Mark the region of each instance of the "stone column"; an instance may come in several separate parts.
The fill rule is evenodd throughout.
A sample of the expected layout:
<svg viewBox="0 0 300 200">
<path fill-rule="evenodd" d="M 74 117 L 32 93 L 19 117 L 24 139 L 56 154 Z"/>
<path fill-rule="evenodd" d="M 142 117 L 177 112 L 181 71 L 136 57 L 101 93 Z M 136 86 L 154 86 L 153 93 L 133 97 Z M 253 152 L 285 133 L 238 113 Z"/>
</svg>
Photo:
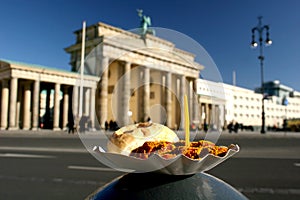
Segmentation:
<svg viewBox="0 0 300 200">
<path fill-rule="evenodd" d="M 130 81 L 131 73 L 130 75 L 131 63 L 126 62 L 125 65 L 124 69 L 123 82 L 123 86 L 122 90 L 123 96 L 121 104 L 121 117 L 120 126 L 124 126 L 129 124 L 129 118 L 128 113 L 129 109 L 130 91 L 131 86 Z"/>
<path fill-rule="evenodd" d="M 43 128 L 47 129 L 51 127 L 50 120 L 50 107 L 51 93 L 51 89 L 47 84 L 46 91 L 46 95 L 45 110 L 44 123 Z"/>
<path fill-rule="evenodd" d="M 59 98 L 60 90 L 60 85 L 59 83 L 55 83 L 54 100 L 54 106 L 53 123 L 53 130 L 58 131 L 56 130 L 60 130 L 59 126 L 59 122 L 60 108 L 60 102 Z"/>
<path fill-rule="evenodd" d="M 9 111 L 9 130 L 15 130 L 17 129 L 16 124 L 16 108 L 17 102 L 18 84 L 18 79 L 14 77 L 12 77 L 10 83 L 10 99 L 9 106 L 10 104 Z"/>
<path fill-rule="evenodd" d="M 216 113 L 217 127 L 219 130 L 221 127 L 221 106 L 219 105 L 217 105 L 216 109 Z"/>
<path fill-rule="evenodd" d="M 167 72 L 166 75 L 166 105 L 165 103 L 166 107 L 167 121 L 166 125 L 171 128 L 172 126 L 172 95 L 172 74 L 171 72 Z"/>
<path fill-rule="evenodd" d="M 160 94 L 161 100 L 160 98 L 160 103 L 163 108 L 162 110 L 161 108 L 160 119 L 160 123 L 162 124 L 166 124 L 167 122 L 167 116 L 168 118 L 165 106 L 166 98 L 165 94 L 166 90 L 165 84 L 166 86 L 166 79 L 165 74 L 162 70 L 161 72 L 161 81 Z M 163 118 L 164 117 L 166 118 Z"/>
<path fill-rule="evenodd" d="M 77 129 L 79 126 L 79 120 L 78 105 L 78 99 L 79 87 L 76 85 L 73 86 L 72 97 L 72 112 L 74 125 Z"/>
<path fill-rule="evenodd" d="M 205 122 L 208 126 L 211 121 L 210 119 L 211 115 L 210 117 L 209 104 L 207 103 L 205 103 Z"/>
<path fill-rule="evenodd" d="M 144 74 L 143 87 L 144 91 L 143 102 L 143 108 L 144 120 L 147 120 L 147 117 L 149 117 L 150 111 L 150 68 L 146 67 L 144 67 Z"/>
<path fill-rule="evenodd" d="M 212 117 L 211 115 L 212 120 L 211 118 L 212 126 L 213 127 L 214 127 L 218 124 L 215 123 L 217 123 L 216 116 L 217 105 L 213 104 L 212 103 L 211 109 L 211 113 Z"/>
<path fill-rule="evenodd" d="M 9 94 L 9 90 L 8 81 L 7 79 L 3 79 L 2 82 L 2 91 L 1 108 L 1 124 L 0 128 L 1 130 L 5 130 L 7 128 L 8 114 L 8 110 Z"/>
<path fill-rule="evenodd" d="M 91 128 L 90 126 L 91 131 L 95 131 L 95 108 L 96 110 L 95 105 L 95 97 L 96 99 L 95 93 L 96 95 L 96 90 L 95 88 L 91 88 L 90 97 L 90 115 L 91 125 L 90 123 Z"/>
<path fill-rule="evenodd" d="M 73 116 L 76 117 L 78 116 L 78 86 L 74 85 L 76 86 L 73 86 L 73 99 L 72 104 L 73 104 L 72 108 Z"/>
<path fill-rule="evenodd" d="M 22 113 L 21 108 L 22 96 L 23 98 L 22 92 L 23 92 L 21 88 L 20 89 L 19 87 L 17 96 L 16 111 L 16 126 L 18 130 L 20 127 L 20 118 Z"/>
<path fill-rule="evenodd" d="M 68 116 L 69 103 L 69 99 L 68 86 L 65 86 L 63 89 L 63 115 L 62 124 L 63 130 L 67 130 Z"/>
<path fill-rule="evenodd" d="M 105 127 L 105 121 L 107 121 L 108 111 L 107 113 L 108 99 L 108 78 L 109 64 L 109 60 L 107 57 L 103 57 L 102 60 L 101 65 L 102 69 L 102 73 L 100 85 L 100 108 L 99 112 L 100 112 L 98 116 L 100 116 L 100 127 L 104 129 Z"/>
<path fill-rule="evenodd" d="M 188 97 L 189 111 L 190 117 L 189 115 L 190 119 L 190 123 L 192 123 L 194 119 L 194 100 L 193 85 L 193 81 L 189 80 L 188 84 L 189 82 L 188 91 L 189 89 L 188 93 Z"/>
<path fill-rule="evenodd" d="M 184 115 L 185 117 L 184 112 L 184 95 L 186 95 L 186 78 L 183 74 L 183 76 L 181 76 L 180 86 L 181 102 L 181 121 L 180 128 L 184 130 Z"/>
<path fill-rule="evenodd" d="M 213 104 L 211 104 L 210 109 L 210 118 L 211 124 L 210 122 L 211 126 L 212 127 L 215 123 L 215 105 Z"/>
<path fill-rule="evenodd" d="M 200 106 L 199 110 L 200 114 L 199 123 L 201 127 L 204 123 L 203 122 L 203 117 L 202 119 L 203 114 L 204 110 L 203 112 L 204 108 L 203 110 L 203 103 L 202 105 L 201 101 L 199 101 Z"/>
<path fill-rule="evenodd" d="M 219 107 L 219 114 L 220 128 L 219 126 L 220 130 L 221 131 L 222 131 L 225 125 L 225 104 L 220 104 Z"/>
<path fill-rule="evenodd" d="M 218 109 L 218 105 L 215 104 L 213 107 L 214 107 L 213 111 L 214 119 L 214 124 L 213 128 L 215 129 L 216 128 L 217 130 L 219 121 L 218 118 L 219 120 Z"/>
<path fill-rule="evenodd" d="M 199 111 L 200 107 L 198 101 L 198 96 L 196 92 L 197 88 L 196 89 L 197 85 L 197 79 L 194 79 L 193 82 L 193 91 L 192 95 L 193 99 L 193 121 L 198 122 L 199 122 L 200 118 L 199 120 L 200 115 L 199 117 Z"/>
<path fill-rule="evenodd" d="M 39 80 L 35 80 L 34 82 L 33 95 L 33 110 L 32 119 L 33 121 L 32 126 L 32 130 L 37 130 L 39 126 L 38 127 L 39 117 L 39 111 L 40 95 L 40 82 Z"/>
<path fill-rule="evenodd" d="M 31 116 L 30 118 L 31 114 L 30 112 L 31 104 L 31 95 L 30 82 L 26 82 L 24 86 L 24 102 L 23 119 L 23 130 L 28 130 L 30 129 L 30 125 L 31 121 L 30 122 Z"/>
<path fill-rule="evenodd" d="M 85 116 L 89 116 L 90 112 L 90 88 L 85 88 L 84 91 L 85 97 L 84 95 L 83 107 L 84 109 L 83 112 L 84 110 L 83 115 Z"/>
</svg>

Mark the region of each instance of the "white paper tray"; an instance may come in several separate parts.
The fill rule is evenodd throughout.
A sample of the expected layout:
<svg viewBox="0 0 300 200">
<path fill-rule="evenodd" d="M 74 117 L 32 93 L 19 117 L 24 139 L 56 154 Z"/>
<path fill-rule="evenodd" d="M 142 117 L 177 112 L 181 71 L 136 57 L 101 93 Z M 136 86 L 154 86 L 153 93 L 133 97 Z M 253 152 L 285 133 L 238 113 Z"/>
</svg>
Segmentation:
<svg viewBox="0 0 300 200">
<path fill-rule="evenodd" d="M 102 147 L 96 146 L 93 149 L 96 157 L 104 164 L 119 171 L 140 173 L 147 172 L 152 172 L 154 171 L 160 173 L 174 175 L 185 175 L 194 174 L 205 171 L 209 170 L 221 163 L 235 154 L 240 150 L 239 146 L 235 144 L 235 148 L 230 148 L 227 152 L 225 156 L 221 157 L 215 156 L 211 154 L 207 154 L 206 156 L 199 160 L 194 160 L 187 157 L 183 155 L 179 155 L 171 159 L 166 159 L 162 157 L 155 153 L 151 155 L 148 159 L 142 159 L 130 156 L 126 156 L 121 154 L 111 153 L 106 152 Z"/>
</svg>

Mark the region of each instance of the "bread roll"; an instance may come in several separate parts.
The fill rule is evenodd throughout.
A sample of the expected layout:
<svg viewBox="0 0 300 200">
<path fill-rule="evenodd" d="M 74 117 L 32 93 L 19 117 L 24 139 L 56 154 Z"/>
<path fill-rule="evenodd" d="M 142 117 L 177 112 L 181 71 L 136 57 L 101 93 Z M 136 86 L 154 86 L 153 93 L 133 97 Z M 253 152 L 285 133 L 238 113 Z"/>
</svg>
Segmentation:
<svg viewBox="0 0 300 200">
<path fill-rule="evenodd" d="M 107 144 L 108 152 L 129 155 L 133 149 L 143 145 L 147 141 L 157 141 L 178 142 L 179 139 L 175 132 L 167 127 L 160 124 L 155 123 L 145 122 L 146 123 L 141 123 L 125 126 L 114 132 Z"/>
</svg>

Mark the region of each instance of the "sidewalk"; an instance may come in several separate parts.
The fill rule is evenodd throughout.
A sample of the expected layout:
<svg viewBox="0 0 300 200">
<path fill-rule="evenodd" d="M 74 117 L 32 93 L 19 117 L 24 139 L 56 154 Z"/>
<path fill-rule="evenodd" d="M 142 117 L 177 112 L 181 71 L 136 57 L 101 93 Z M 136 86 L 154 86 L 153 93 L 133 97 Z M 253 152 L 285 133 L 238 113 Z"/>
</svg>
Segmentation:
<svg viewBox="0 0 300 200">
<path fill-rule="evenodd" d="M 0 133 L 0 137 L 78 137 L 78 134 L 68 134 L 68 132 L 63 130 L 57 131 L 41 129 L 39 130 L 1 130 Z"/>
<path fill-rule="evenodd" d="M 57 131 L 41 129 L 39 130 L 1 130 L 0 133 L 0 137 L 57 137 L 76 138 L 80 136 L 102 136 L 107 137 L 107 135 L 110 135 L 114 132 L 110 131 L 99 130 L 95 131 L 87 131 L 83 133 L 78 133 L 70 134 L 66 131 L 63 130 Z M 286 137 L 291 138 L 300 138 L 300 132 L 275 132 L 269 131 L 264 134 L 262 134 L 258 131 L 240 131 L 237 133 L 233 133 L 235 132 L 230 133 L 226 130 L 221 132 L 221 138 L 237 138 L 235 137 L 244 138 L 273 138 L 275 137 L 282 138 Z M 202 131 L 191 131 L 191 135 L 195 135 L 197 132 L 197 136 L 202 137 L 204 138 L 207 134 L 211 134 L 209 132 L 206 134 Z M 182 131 L 176 131 L 176 132 L 180 137 L 184 136 L 184 132 Z"/>
<path fill-rule="evenodd" d="M 223 131 L 222 134 L 222 136 L 232 136 L 249 137 L 262 137 L 266 138 L 283 137 L 281 138 L 288 137 L 295 137 L 300 138 L 300 132 L 285 132 L 277 131 L 279 132 L 273 131 L 267 131 L 265 132 L 267 133 L 263 134 L 258 131 L 252 131 L 254 132 L 248 131 L 240 131 L 237 133 L 233 133 L 235 132 L 230 133 L 227 131 Z"/>
</svg>

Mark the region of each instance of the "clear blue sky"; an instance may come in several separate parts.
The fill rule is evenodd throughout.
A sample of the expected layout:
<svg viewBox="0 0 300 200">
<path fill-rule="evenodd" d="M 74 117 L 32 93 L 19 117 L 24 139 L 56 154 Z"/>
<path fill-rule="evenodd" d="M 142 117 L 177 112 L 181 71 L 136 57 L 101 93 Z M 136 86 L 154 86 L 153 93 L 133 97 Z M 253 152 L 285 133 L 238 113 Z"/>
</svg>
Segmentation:
<svg viewBox="0 0 300 200">
<path fill-rule="evenodd" d="M 264 48 L 265 56 L 265 71 L 264 75 L 266 81 L 278 79 L 284 84 L 300 91 L 299 71 L 300 65 L 300 1 L 296 0 L 192 0 L 147 0 L 81 0 L 0 0 L 0 58 L 60 68 L 69 70 L 69 55 L 63 50 L 75 42 L 73 31 L 80 29 L 84 19 L 89 26 L 101 21 L 126 30 L 137 28 L 140 22 L 136 12 L 137 8 L 143 9 L 145 14 L 151 17 L 153 26 L 166 28 L 178 31 L 190 37 L 203 46 L 213 59 L 217 66 L 225 83 L 232 83 L 232 71 L 236 71 L 237 85 L 251 89 L 260 85 L 260 66 L 257 58 L 259 51 L 250 48 L 251 36 L 251 29 L 257 25 L 259 15 L 263 16 L 263 24 L 270 25 L 270 35 L 274 45 Z"/>
</svg>

